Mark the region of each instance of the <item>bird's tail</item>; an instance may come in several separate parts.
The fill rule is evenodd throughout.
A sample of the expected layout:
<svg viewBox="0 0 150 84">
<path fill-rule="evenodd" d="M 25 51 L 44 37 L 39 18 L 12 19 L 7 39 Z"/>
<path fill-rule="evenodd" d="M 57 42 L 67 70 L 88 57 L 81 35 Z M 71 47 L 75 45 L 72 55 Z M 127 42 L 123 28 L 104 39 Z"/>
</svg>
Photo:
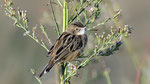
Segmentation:
<svg viewBox="0 0 150 84">
<path fill-rule="evenodd" d="M 43 76 L 44 74 L 48 73 L 55 64 L 55 62 L 54 62 L 50 60 L 50 61 L 45 67 L 42 71 L 38 76 L 39 76 L 39 78 Z"/>
</svg>

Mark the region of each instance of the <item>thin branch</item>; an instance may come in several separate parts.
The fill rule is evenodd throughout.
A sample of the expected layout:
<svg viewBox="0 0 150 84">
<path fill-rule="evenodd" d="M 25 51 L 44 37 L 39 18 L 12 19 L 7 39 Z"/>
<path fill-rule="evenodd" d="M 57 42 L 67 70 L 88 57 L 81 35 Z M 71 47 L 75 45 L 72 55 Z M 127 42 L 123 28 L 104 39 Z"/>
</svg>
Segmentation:
<svg viewBox="0 0 150 84">
<path fill-rule="evenodd" d="M 69 24 L 71 24 L 82 12 L 95 0 L 90 0 L 92 1 L 87 2 L 86 6 L 82 8 L 79 12 L 79 13 L 76 14 L 73 18 L 69 20 Z"/>
<path fill-rule="evenodd" d="M 119 29 L 117 30 L 119 31 L 114 31 L 110 30 L 112 31 L 110 35 L 109 33 L 107 37 L 104 37 L 104 35 L 98 36 L 97 34 L 96 37 L 97 35 L 99 40 L 100 39 L 102 42 L 102 46 L 101 44 L 99 48 L 99 46 L 94 47 L 96 48 L 94 49 L 92 54 L 89 54 L 89 55 L 86 59 L 85 61 L 80 64 L 79 64 L 77 68 L 79 69 L 84 67 L 89 64 L 89 63 L 94 56 L 107 56 L 113 54 L 113 52 L 114 52 L 119 49 L 120 45 L 122 44 L 121 40 L 123 40 L 120 38 L 125 37 L 127 37 L 129 34 L 130 36 L 131 30 L 128 26 L 123 27 L 125 28 Z M 76 74 L 74 69 L 73 71 L 71 71 L 68 75 L 65 80 L 66 80 L 71 77 L 75 75 Z M 109 84 L 110 84 L 109 77 L 108 79 L 108 74 L 106 71 L 105 74 L 107 76 L 107 80 Z M 102 51 L 106 50 L 106 52 L 104 52 Z"/>
<path fill-rule="evenodd" d="M 117 12 L 112 18 L 108 18 L 104 20 L 104 21 L 100 23 L 95 26 L 94 26 L 91 28 L 86 29 L 89 31 L 96 28 L 96 27 L 106 24 L 107 22 L 117 18 L 121 13 L 121 10 L 117 11 Z"/>
<path fill-rule="evenodd" d="M 52 43 L 45 30 L 45 28 L 42 24 L 40 27 L 42 31 L 43 35 L 44 34 L 50 45 L 52 45 Z"/>
<path fill-rule="evenodd" d="M 50 1 L 50 7 L 53 17 L 53 18 L 55 25 L 56 28 L 55 29 L 58 36 L 60 36 L 59 26 L 56 20 L 55 14 L 53 8 L 51 0 Z"/>
<path fill-rule="evenodd" d="M 34 69 L 31 69 L 31 72 L 39 83 L 39 84 L 43 84 L 40 79 L 36 76 L 36 73 Z"/>
<path fill-rule="evenodd" d="M 57 0 L 57 1 L 62 8 L 63 6 L 60 0 Z"/>
</svg>

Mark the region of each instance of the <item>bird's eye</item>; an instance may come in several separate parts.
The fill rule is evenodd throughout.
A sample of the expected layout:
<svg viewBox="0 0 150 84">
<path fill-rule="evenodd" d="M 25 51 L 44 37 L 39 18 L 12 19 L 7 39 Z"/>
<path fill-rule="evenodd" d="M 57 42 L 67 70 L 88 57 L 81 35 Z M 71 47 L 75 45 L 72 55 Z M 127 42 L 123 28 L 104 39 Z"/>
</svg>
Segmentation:
<svg viewBox="0 0 150 84">
<path fill-rule="evenodd" d="M 79 30 L 77 27 L 76 30 Z"/>
</svg>

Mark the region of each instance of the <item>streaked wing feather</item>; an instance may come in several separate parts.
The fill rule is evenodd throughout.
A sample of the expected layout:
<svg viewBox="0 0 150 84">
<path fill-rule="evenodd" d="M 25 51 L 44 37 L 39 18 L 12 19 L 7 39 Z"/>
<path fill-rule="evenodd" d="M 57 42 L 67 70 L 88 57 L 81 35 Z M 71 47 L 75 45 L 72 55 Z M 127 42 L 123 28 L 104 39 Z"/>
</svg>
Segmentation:
<svg viewBox="0 0 150 84">
<path fill-rule="evenodd" d="M 83 40 L 81 36 L 76 36 L 66 32 L 64 32 L 58 39 L 54 45 L 54 46 L 52 50 L 51 54 L 54 58 L 55 62 L 56 61 L 63 59 L 64 59 L 69 55 L 75 51 L 79 49 L 84 50 L 82 49 L 86 46 L 82 45 L 85 44 L 81 41 Z"/>
<path fill-rule="evenodd" d="M 64 52 L 66 52 L 68 47 L 69 47 L 72 42 L 70 42 L 74 39 L 72 37 L 74 36 L 69 33 L 65 32 L 58 38 L 58 39 L 55 44 L 51 54 L 53 54 L 51 55 L 55 57 L 55 60 L 61 57 L 58 57 Z M 69 50 L 68 53 L 70 52 Z"/>
</svg>

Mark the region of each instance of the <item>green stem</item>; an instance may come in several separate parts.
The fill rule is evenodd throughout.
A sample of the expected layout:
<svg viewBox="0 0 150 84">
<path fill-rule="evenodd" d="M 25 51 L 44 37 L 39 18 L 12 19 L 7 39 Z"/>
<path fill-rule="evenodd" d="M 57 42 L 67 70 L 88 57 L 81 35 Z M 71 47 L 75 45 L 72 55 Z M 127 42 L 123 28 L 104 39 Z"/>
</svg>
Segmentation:
<svg viewBox="0 0 150 84">
<path fill-rule="evenodd" d="M 49 50 L 45 45 L 40 43 L 38 39 L 34 38 L 32 35 L 28 34 L 26 35 L 29 36 L 31 38 L 37 43 L 41 46 L 48 52 L 49 52 Z M 20 24 L 18 25 L 16 26 L 22 28 L 26 33 L 28 31 L 22 24 Z"/>
<path fill-rule="evenodd" d="M 68 76 L 67 75 L 67 69 L 68 71 L 67 63 L 65 64 L 66 66 L 64 72 L 64 79 Z M 64 84 L 67 84 L 68 82 L 69 81 L 65 80 L 64 81 Z"/>
<path fill-rule="evenodd" d="M 60 0 L 57 0 L 57 1 L 62 8 L 63 6 Z"/>
<path fill-rule="evenodd" d="M 106 77 L 107 84 L 111 84 L 111 82 L 109 74 L 107 70 L 105 70 L 104 73 L 105 79 Z"/>
<path fill-rule="evenodd" d="M 68 25 L 69 13 L 69 8 L 68 10 L 69 6 L 69 3 L 68 5 L 69 1 L 68 0 L 64 0 L 63 14 L 63 31 L 62 31 L 63 33 L 66 29 Z M 62 72 L 60 80 L 61 78 L 61 84 L 67 84 L 68 82 L 69 81 L 65 80 L 67 76 L 67 71 L 68 67 L 67 66 L 66 67 L 67 63 L 63 63 L 62 68 Z"/>
<path fill-rule="evenodd" d="M 66 80 L 68 73 L 67 75 L 68 66 L 67 68 L 67 63 L 63 62 L 61 66 L 62 69 L 62 73 L 60 75 L 61 79 L 60 77 L 61 81 L 61 83 L 59 84 L 67 84 L 68 83 L 68 79 Z"/>
<path fill-rule="evenodd" d="M 65 31 L 66 27 L 66 12 L 65 7 L 66 9 L 66 4 L 64 0 L 64 4 L 63 13 L 63 33 Z"/>
<path fill-rule="evenodd" d="M 73 18 L 69 20 L 69 24 L 73 22 L 79 15 L 80 17 L 80 15 L 91 3 L 95 0 L 92 0 L 86 3 L 88 4 L 84 5 L 86 6 L 82 8 L 81 9 L 79 12 L 79 13 L 76 14 Z"/>
<path fill-rule="evenodd" d="M 68 26 L 69 14 L 69 9 L 68 0 L 66 0 L 66 28 Z"/>
<path fill-rule="evenodd" d="M 63 33 L 66 29 L 66 28 L 68 25 L 69 12 L 68 8 L 69 8 L 68 4 L 68 0 L 64 0 L 64 4 L 63 13 Z"/>
<path fill-rule="evenodd" d="M 104 21 L 98 24 L 97 25 L 87 29 L 89 31 L 96 28 L 96 27 L 106 24 L 107 22 L 117 18 L 117 16 L 119 16 L 121 12 L 120 9 L 113 17 L 105 19 Z"/>
<path fill-rule="evenodd" d="M 31 72 L 39 83 L 39 84 L 43 84 L 39 78 L 40 77 L 37 77 L 34 69 L 31 69 Z"/>
<path fill-rule="evenodd" d="M 53 17 L 54 23 L 55 23 L 56 29 L 55 29 L 58 36 L 60 36 L 59 26 L 56 20 L 55 14 L 53 8 L 51 0 L 50 1 L 50 6 Z"/>
</svg>

